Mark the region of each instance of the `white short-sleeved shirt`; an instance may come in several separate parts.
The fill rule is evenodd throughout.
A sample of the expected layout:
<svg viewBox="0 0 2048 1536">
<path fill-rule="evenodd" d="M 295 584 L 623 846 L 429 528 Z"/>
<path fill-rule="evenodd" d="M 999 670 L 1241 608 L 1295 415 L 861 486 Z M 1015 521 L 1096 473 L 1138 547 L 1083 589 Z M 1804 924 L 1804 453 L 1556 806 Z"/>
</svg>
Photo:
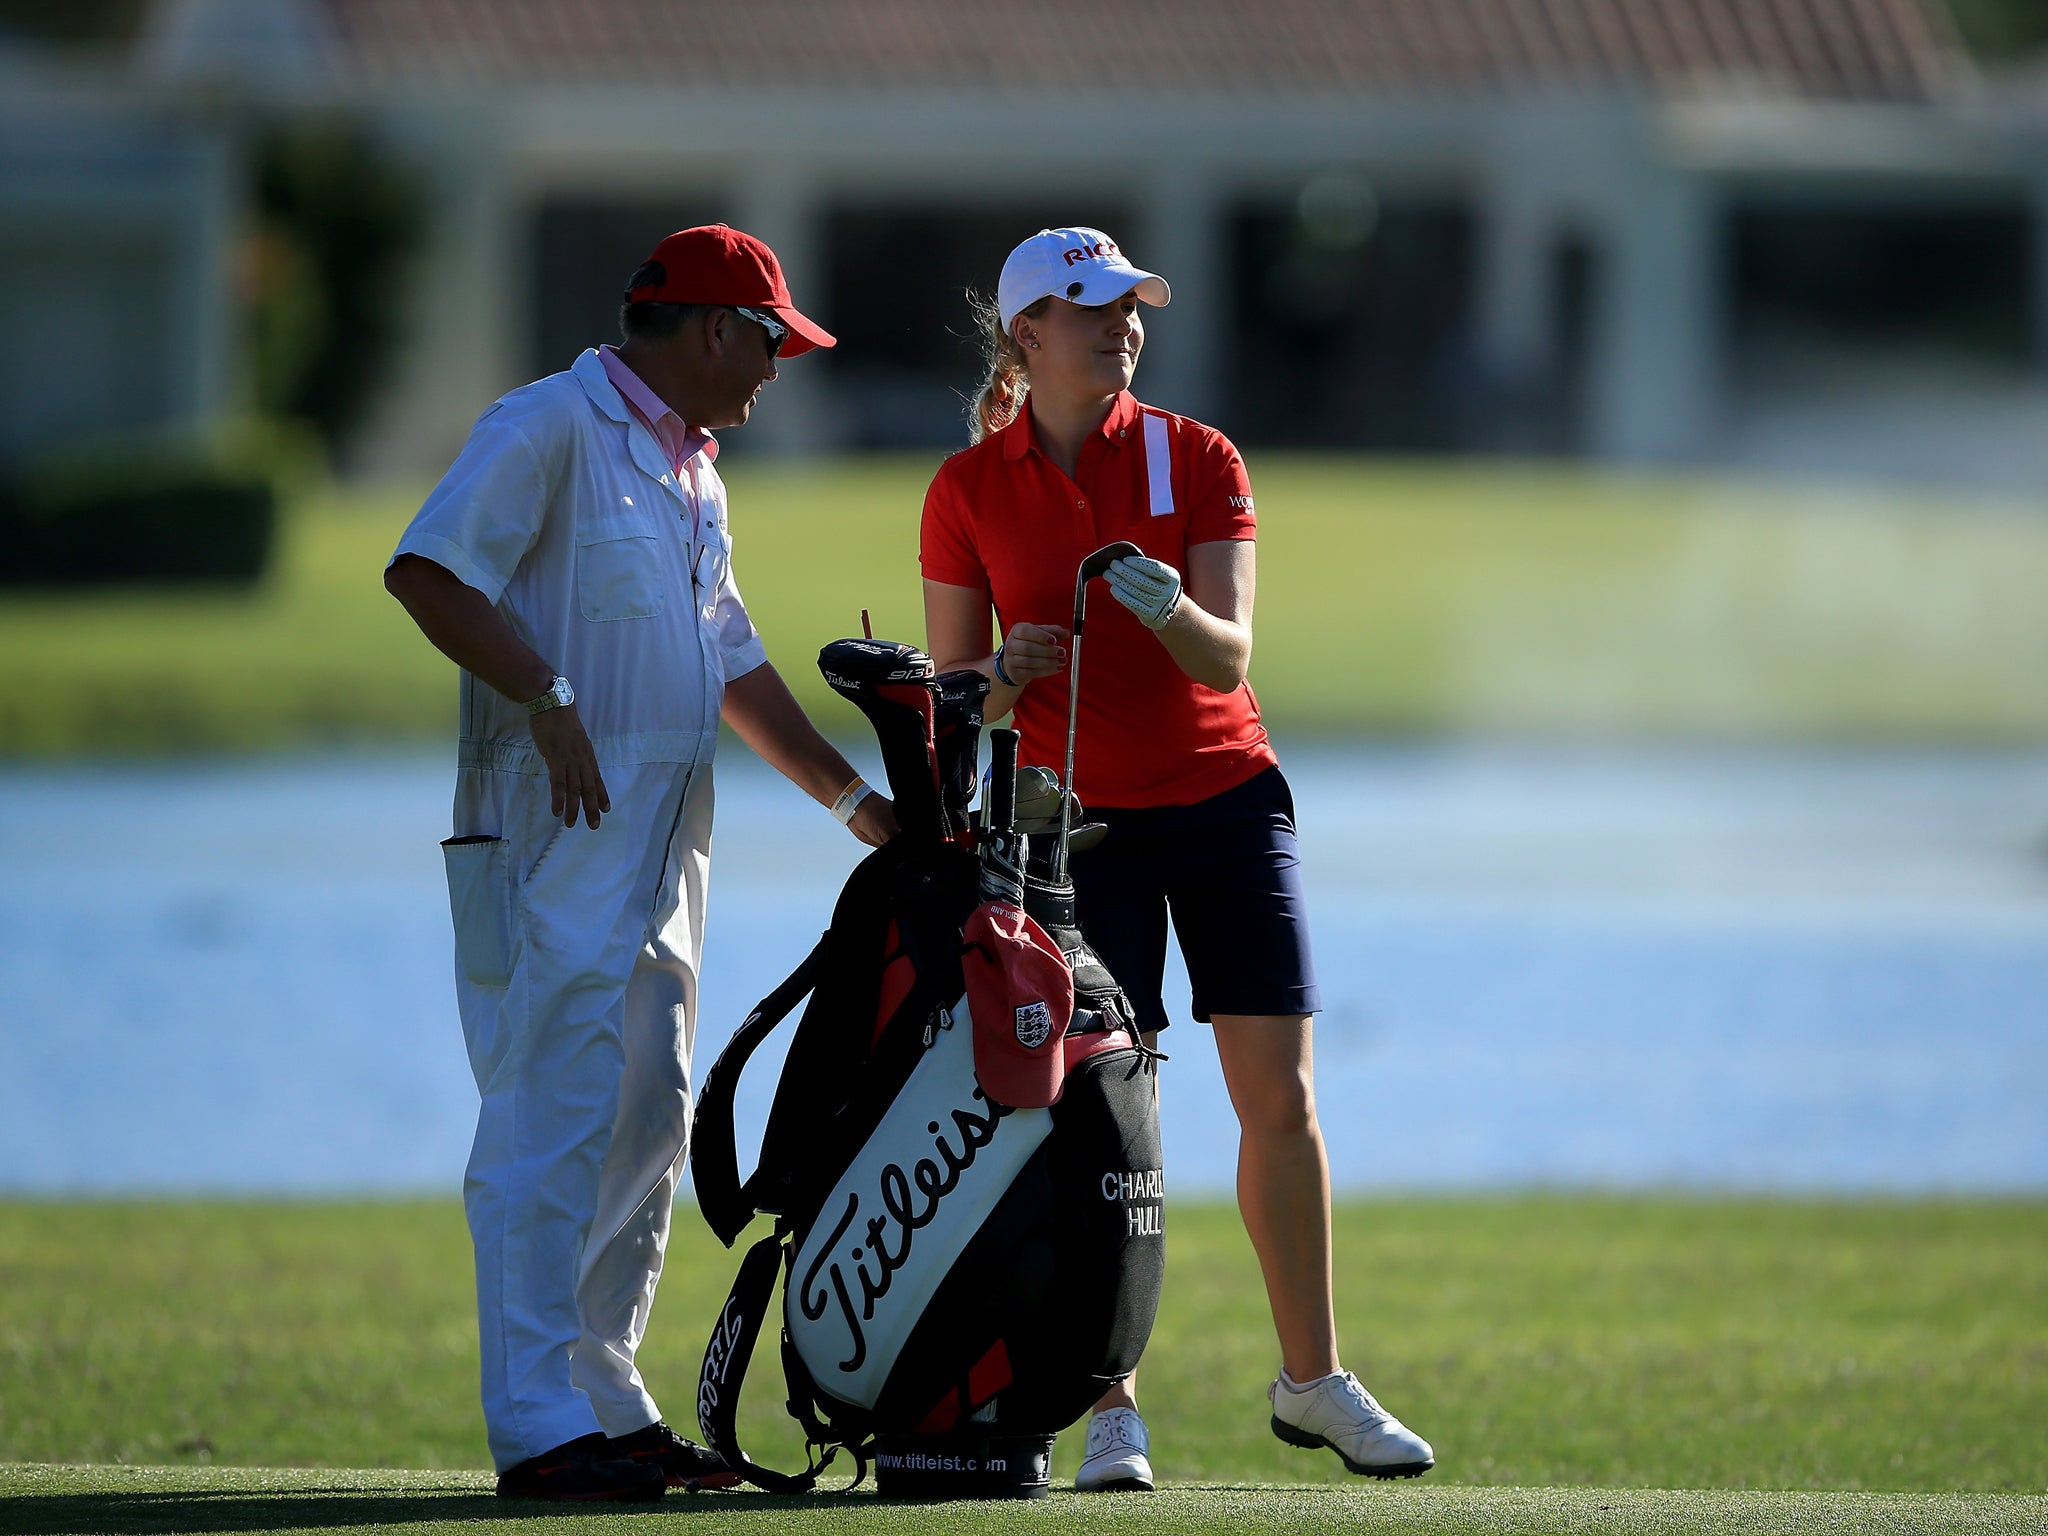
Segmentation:
<svg viewBox="0 0 2048 1536">
<path fill-rule="evenodd" d="M 412 553 L 438 563 L 491 600 L 519 637 L 572 681 L 579 713 L 601 763 L 709 761 L 714 752 L 725 684 L 763 665 L 767 656 L 733 579 L 726 490 L 705 453 L 696 454 L 679 480 L 650 432 L 628 409 L 593 349 L 570 368 L 501 397 L 476 423 L 461 453 L 410 524 L 393 555 Z M 461 675 L 460 755 L 463 766 L 545 773 L 523 708 L 465 672 Z"/>
</svg>

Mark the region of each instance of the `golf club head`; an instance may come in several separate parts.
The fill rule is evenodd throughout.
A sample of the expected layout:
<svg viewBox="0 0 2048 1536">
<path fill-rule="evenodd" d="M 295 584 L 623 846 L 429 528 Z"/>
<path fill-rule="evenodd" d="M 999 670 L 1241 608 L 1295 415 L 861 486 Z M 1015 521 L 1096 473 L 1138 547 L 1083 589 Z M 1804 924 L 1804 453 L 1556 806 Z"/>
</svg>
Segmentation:
<svg viewBox="0 0 2048 1536">
<path fill-rule="evenodd" d="M 1016 822 L 1020 833 L 1038 835 L 1055 832 L 1059 827 L 1064 803 L 1072 822 L 1068 835 L 1071 851 L 1084 851 L 1100 842 L 1107 829 L 1105 824 L 1084 822 L 1085 809 L 1077 796 L 1067 800 L 1062 796 L 1056 776 L 1044 768 L 1019 769 L 1016 794 Z"/>
<path fill-rule="evenodd" d="M 1070 827 L 1068 833 L 1068 844 L 1070 852 L 1084 852 L 1100 844 L 1109 830 L 1106 823 L 1081 823 Z"/>
<path fill-rule="evenodd" d="M 1103 574 L 1115 559 L 1127 557 L 1142 557 L 1143 551 L 1135 544 L 1129 541 L 1115 541 L 1098 549 L 1086 557 L 1079 568 L 1078 578 L 1083 581 L 1092 579 Z"/>
<path fill-rule="evenodd" d="M 1143 551 L 1134 543 L 1127 541 L 1115 541 L 1094 551 L 1084 558 L 1079 567 L 1076 575 L 1073 626 L 1074 635 L 1080 635 L 1085 617 L 1085 590 L 1088 582 L 1102 575 L 1114 560 L 1126 557 L 1143 557 Z"/>
<path fill-rule="evenodd" d="M 1057 774 L 1050 769 L 1037 766 L 1024 766 L 1017 770 L 1015 798 L 1017 823 L 1020 830 L 1029 833 L 1042 833 L 1056 830 L 1059 821 L 1061 792 Z"/>
<path fill-rule="evenodd" d="M 1058 851 L 1058 824 L 1056 814 L 1045 834 L 1034 834 L 1028 837 L 1029 855 L 1027 870 L 1033 877 L 1050 882 L 1063 879 L 1056 866 Z M 1101 843 L 1109 830 L 1105 823 L 1077 822 L 1068 830 L 1068 847 L 1071 855 L 1085 852 Z"/>
</svg>

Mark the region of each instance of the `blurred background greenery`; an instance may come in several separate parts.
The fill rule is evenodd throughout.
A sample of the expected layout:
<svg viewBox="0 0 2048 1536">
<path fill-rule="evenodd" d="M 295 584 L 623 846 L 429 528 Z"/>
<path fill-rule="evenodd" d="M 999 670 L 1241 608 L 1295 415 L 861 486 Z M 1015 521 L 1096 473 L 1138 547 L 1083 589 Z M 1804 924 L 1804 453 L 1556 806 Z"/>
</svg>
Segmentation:
<svg viewBox="0 0 2048 1536">
<path fill-rule="evenodd" d="M 1271 453 L 1254 461 L 1262 515 L 1256 689 L 1268 718 L 1293 732 L 1586 734 L 1686 739 L 2025 742 L 2048 734 L 2048 523 L 2016 502 L 1909 492 L 1831 491 L 1714 478 L 1623 474 L 1563 465 L 1402 462 Z M 17 592 L 0 602 L 0 644 L 21 687 L 0 701 L 0 740 L 19 755 L 148 753 L 445 738 L 452 725 L 455 675 L 381 589 L 380 568 L 425 487 L 347 488 L 315 482 L 287 500 L 272 566 L 248 584 Z M 735 564 L 772 658 L 821 720 L 844 725 L 810 658 L 871 611 L 876 634 L 921 640 L 915 517 L 934 461 L 899 454 L 800 467 L 755 463 L 735 471 Z"/>
</svg>

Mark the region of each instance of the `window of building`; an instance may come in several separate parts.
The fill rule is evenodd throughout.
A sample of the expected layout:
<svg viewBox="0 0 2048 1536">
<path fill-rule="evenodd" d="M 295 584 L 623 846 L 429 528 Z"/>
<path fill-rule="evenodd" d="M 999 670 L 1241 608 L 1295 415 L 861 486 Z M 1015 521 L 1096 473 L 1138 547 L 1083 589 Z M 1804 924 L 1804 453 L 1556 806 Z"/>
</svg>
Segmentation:
<svg viewBox="0 0 2048 1536">
<path fill-rule="evenodd" d="M 1467 203 L 1450 197 L 1376 196 L 1367 184 L 1350 178 L 1318 178 L 1307 182 L 1287 204 L 1240 207 L 1231 218 L 1226 424 L 1245 443 L 1406 451 L 1447 451 L 1471 445 L 1479 431 L 1482 389 L 1473 341 L 1475 220 Z"/>
<path fill-rule="evenodd" d="M 981 353 L 965 290 L 993 296 L 1004 259 L 1015 245 L 1043 227 L 1080 224 L 1116 233 L 1135 226 L 1124 208 L 1083 194 L 1009 203 L 936 203 L 866 204 L 834 208 L 827 218 L 828 299 L 822 319 L 842 341 L 825 362 L 839 440 L 853 448 L 957 447 L 966 442 L 966 411 L 983 379 Z"/>
<path fill-rule="evenodd" d="M 1769 388 L 1857 378 L 1878 355 L 1905 366 L 1943 360 L 1970 367 L 2017 370 L 2027 364 L 2031 349 L 2029 306 L 2032 231 L 2028 214 L 2015 196 L 1964 201 L 1948 195 L 1874 203 L 1807 196 L 1796 204 L 1780 199 L 1737 201 L 1728 218 L 1733 363 L 1739 383 Z"/>
<path fill-rule="evenodd" d="M 555 197 L 542 201 L 534 213 L 528 309 L 529 372 L 536 377 L 568 368 L 586 348 L 619 341 L 618 309 L 626 281 L 662 238 L 676 230 L 720 219 L 718 200 L 705 194 L 661 199 Z"/>
</svg>

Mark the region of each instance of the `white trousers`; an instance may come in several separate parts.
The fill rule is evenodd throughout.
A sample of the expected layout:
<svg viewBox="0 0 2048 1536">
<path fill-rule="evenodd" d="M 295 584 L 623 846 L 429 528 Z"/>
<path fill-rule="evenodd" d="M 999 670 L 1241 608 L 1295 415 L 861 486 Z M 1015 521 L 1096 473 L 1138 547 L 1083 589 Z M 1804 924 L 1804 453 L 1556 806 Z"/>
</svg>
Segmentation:
<svg viewBox="0 0 2048 1536">
<path fill-rule="evenodd" d="M 456 836 L 446 848 L 456 933 L 458 1002 L 481 1107 L 464 1190 L 476 1261 L 483 1406 L 492 1457 L 499 1470 L 595 1430 L 622 1436 L 661 1417 L 634 1364 L 662 1268 L 674 1196 L 688 1150 L 693 1045 L 713 809 L 710 763 L 604 766 L 613 808 L 595 831 L 551 816 L 546 778 L 464 768 L 457 782 Z"/>
</svg>

